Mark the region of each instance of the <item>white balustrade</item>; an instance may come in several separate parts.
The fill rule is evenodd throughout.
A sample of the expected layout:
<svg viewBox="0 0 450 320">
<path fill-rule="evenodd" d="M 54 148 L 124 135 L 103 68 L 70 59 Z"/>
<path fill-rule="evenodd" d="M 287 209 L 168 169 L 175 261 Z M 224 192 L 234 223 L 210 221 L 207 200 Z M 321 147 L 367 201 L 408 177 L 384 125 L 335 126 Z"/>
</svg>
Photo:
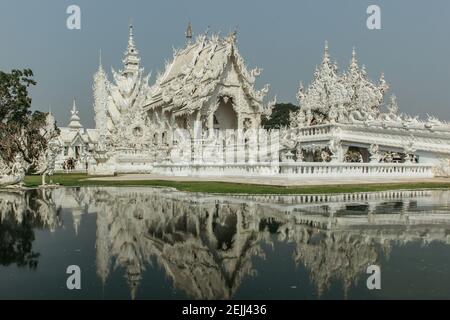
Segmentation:
<svg viewBox="0 0 450 320">
<path fill-rule="evenodd" d="M 301 163 L 282 163 L 279 165 L 280 169 L 280 175 L 283 175 L 287 177 L 301 177 L 320 178 L 344 178 L 349 177 L 353 178 L 362 177 L 371 177 L 375 178 L 390 177 L 404 177 L 411 178 L 416 177 L 429 178 L 433 177 L 433 165 L 423 164 L 386 163 L 379 163 L 375 164 L 371 163 L 322 163 L 305 162 Z"/>
<path fill-rule="evenodd" d="M 253 163 L 255 164 L 243 163 L 222 164 L 218 163 L 188 164 L 155 164 L 153 167 L 153 172 L 161 174 L 179 175 L 208 176 L 262 176 L 294 178 L 304 177 L 305 178 L 366 178 L 382 178 L 386 177 L 395 178 L 429 178 L 433 177 L 433 166 L 422 164 L 381 164 L 359 163 L 276 163 Z"/>
</svg>

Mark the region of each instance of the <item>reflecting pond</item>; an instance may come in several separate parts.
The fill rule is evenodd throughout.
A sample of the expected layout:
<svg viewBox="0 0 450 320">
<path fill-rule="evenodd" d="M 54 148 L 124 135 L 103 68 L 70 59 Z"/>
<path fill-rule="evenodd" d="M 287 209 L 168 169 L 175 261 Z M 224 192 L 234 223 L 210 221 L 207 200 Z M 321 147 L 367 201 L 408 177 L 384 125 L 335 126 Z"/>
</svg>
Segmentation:
<svg viewBox="0 0 450 320">
<path fill-rule="evenodd" d="M 224 196 L 184 193 L 169 189 L 134 187 L 85 187 L 45 189 L 25 191 L 0 191 L 0 299 L 278 299 L 349 299 L 450 298 L 450 192 L 442 190 L 428 191 L 397 191 L 354 194 L 294 196 Z M 81 290 L 69 290 L 65 284 L 69 275 L 66 271 L 71 264 L 81 268 Z M 367 268 L 376 264 L 381 270 L 381 290 L 369 290 L 367 286 Z"/>
</svg>

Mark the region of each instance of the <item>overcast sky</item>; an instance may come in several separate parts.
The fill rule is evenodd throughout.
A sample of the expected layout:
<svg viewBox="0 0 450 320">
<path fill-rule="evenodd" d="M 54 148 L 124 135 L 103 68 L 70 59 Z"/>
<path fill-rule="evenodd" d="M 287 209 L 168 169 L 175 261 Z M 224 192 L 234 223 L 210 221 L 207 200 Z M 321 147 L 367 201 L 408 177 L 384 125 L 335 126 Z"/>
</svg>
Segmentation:
<svg viewBox="0 0 450 320">
<path fill-rule="evenodd" d="M 309 84 L 316 64 L 320 64 L 325 39 L 329 41 L 331 57 L 337 60 L 341 70 L 347 68 L 351 55 L 352 46 L 356 46 L 360 63 L 365 64 L 370 78 L 376 80 L 383 71 L 393 93 L 397 95 L 402 112 L 424 115 L 428 112 L 450 121 L 450 1 L 446 0 L 371 0 L 292 0 L 245 0 L 215 1 L 211 0 L 185 1 L 166 0 L 162 1 L 66 0 L 0 0 L 0 70 L 7 71 L 13 68 L 32 68 L 38 84 L 32 91 L 33 106 L 46 112 L 50 106 L 60 125 L 67 125 L 72 98 L 77 98 L 83 125 L 93 127 L 92 96 L 92 77 L 98 66 L 98 51 L 102 49 L 103 63 L 109 74 L 111 66 L 119 70 L 127 41 L 128 25 L 131 18 L 135 27 L 135 39 L 146 71 L 154 73 L 149 83 L 154 82 L 157 71 L 162 71 L 165 60 L 172 58 L 172 47 L 178 48 L 185 44 L 184 34 L 188 21 L 192 22 L 194 33 L 204 32 L 209 25 L 212 32 L 221 31 L 224 35 L 237 28 L 239 48 L 249 67 L 260 67 L 264 70 L 257 84 L 258 89 L 268 82 L 271 86 L 269 96 L 278 95 L 278 102 L 294 102 L 300 79 Z M 66 9 L 71 3 L 81 7 L 81 30 L 69 30 L 66 26 Z M 370 30 L 366 27 L 367 7 L 374 3 L 381 7 L 381 30 Z"/>
</svg>

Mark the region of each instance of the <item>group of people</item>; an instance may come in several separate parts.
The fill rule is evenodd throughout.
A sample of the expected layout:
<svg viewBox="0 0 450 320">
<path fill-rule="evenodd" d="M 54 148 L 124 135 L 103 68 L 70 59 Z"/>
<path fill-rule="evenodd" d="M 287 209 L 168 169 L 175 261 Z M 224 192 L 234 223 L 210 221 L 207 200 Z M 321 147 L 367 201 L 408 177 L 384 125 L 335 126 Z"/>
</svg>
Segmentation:
<svg viewBox="0 0 450 320">
<path fill-rule="evenodd" d="M 82 160 L 71 158 L 69 158 L 65 160 L 62 165 L 62 169 L 66 171 L 67 172 L 77 169 L 77 162 Z M 88 169 L 88 163 L 86 160 L 85 167 L 86 172 Z"/>
<path fill-rule="evenodd" d="M 64 161 L 62 165 L 63 170 L 68 171 L 70 171 L 75 170 L 77 162 L 77 160 L 72 158 L 69 158 Z"/>
</svg>

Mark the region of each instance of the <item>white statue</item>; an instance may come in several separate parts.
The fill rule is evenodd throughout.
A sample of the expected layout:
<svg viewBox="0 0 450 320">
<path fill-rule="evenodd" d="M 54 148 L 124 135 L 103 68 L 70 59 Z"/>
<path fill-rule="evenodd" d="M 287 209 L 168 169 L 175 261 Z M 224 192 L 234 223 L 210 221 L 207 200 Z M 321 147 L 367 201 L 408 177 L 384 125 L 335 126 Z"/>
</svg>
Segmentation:
<svg viewBox="0 0 450 320">
<path fill-rule="evenodd" d="M 330 153 L 325 150 L 322 150 L 321 152 L 321 156 L 322 162 L 329 162 L 331 160 Z"/>
<path fill-rule="evenodd" d="M 55 119 L 51 113 L 48 113 L 46 120 L 46 125 L 42 132 L 45 139 L 47 139 L 47 148 L 42 151 L 36 163 L 35 168 L 36 166 L 35 172 L 42 175 L 42 186 L 46 185 L 46 175 L 53 175 L 55 168 L 55 164 L 57 156 L 59 155 L 62 149 L 62 145 L 58 142 L 58 133 L 56 130 L 56 123 Z"/>
<path fill-rule="evenodd" d="M 329 150 L 331 153 L 331 159 L 333 162 L 337 162 L 342 149 L 341 142 L 340 138 L 338 136 L 334 136 L 330 141 L 329 146 Z"/>
<path fill-rule="evenodd" d="M 26 172 L 29 166 L 24 160 L 20 153 L 18 153 L 15 158 L 15 161 L 9 166 L 0 158 L 0 187 L 20 186 L 23 181 L 25 177 Z"/>
<path fill-rule="evenodd" d="M 379 153 L 379 146 L 376 144 L 371 144 L 369 148 L 370 158 L 370 162 L 373 163 L 377 163 L 380 161 L 381 157 Z"/>
</svg>

